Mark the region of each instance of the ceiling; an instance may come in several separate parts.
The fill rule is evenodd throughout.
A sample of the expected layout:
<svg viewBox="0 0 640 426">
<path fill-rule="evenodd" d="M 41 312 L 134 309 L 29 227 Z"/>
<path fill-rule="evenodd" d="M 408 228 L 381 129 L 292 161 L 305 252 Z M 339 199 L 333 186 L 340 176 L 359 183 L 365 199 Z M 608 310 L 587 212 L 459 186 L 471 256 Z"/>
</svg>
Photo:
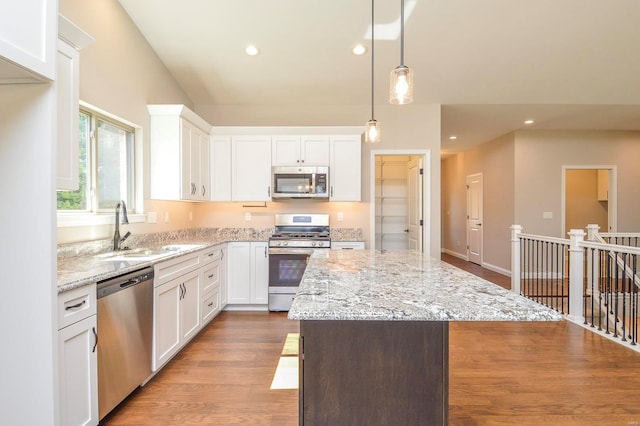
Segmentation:
<svg viewBox="0 0 640 426">
<path fill-rule="evenodd" d="M 459 151 L 521 128 L 546 129 L 603 129 L 640 130 L 640 1 L 634 0 L 405 0 L 405 63 L 415 71 L 414 103 L 442 105 L 442 150 Z M 358 42 L 370 47 L 371 0 L 118 0 L 195 105 L 364 105 L 371 103 L 371 52 L 355 57 L 350 51 Z M 390 71 L 400 63 L 399 0 L 375 0 L 375 104 L 387 102 Z M 262 53 L 252 58 L 243 52 L 247 44 L 255 44 Z M 522 123 L 528 118 L 536 120 L 530 127 Z"/>
</svg>

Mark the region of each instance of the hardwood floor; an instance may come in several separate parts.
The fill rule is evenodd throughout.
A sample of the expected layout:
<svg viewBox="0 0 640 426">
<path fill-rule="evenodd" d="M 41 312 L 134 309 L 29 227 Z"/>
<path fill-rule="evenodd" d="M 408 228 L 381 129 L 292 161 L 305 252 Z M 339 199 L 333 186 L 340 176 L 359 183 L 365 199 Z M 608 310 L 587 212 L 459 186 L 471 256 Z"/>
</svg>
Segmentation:
<svg viewBox="0 0 640 426">
<path fill-rule="evenodd" d="M 640 354 L 601 337 L 567 321 L 556 323 L 511 323 L 455 322 L 450 324 L 450 364 L 449 425 L 640 425 Z M 270 385 L 287 333 L 298 331 L 298 322 L 287 320 L 283 313 L 253 313 L 223 312 L 208 326 L 148 384 L 137 391 L 100 424 L 107 425 L 297 425 L 297 390 L 269 390 Z M 485 278 L 508 287 L 509 278 L 454 258 L 456 265 L 483 274 Z"/>
</svg>

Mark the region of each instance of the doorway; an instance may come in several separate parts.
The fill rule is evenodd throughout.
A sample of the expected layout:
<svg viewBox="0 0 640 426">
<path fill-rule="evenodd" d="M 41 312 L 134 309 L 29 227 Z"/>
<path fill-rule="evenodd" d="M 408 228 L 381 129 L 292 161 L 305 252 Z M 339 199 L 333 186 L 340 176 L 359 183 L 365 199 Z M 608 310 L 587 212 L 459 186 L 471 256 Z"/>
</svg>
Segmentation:
<svg viewBox="0 0 640 426">
<path fill-rule="evenodd" d="M 395 249 L 412 249 L 428 254 L 430 250 L 427 237 L 428 229 L 428 210 L 425 205 L 425 201 L 429 199 L 425 194 L 428 189 L 428 174 L 425 170 L 425 166 L 428 162 L 428 154 L 423 151 L 406 152 L 402 151 L 385 151 L 371 151 L 372 177 L 371 183 L 372 205 L 372 248 L 380 250 Z"/>
<path fill-rule="evenodd" d="M 483 232 L 482 228 L 483 216 L 483 177 L 482 173 L 466 176 L 467 213 L 466 211 L 467 245 L 467 259 L 471 262 L 482 266 Z"/>
<path fill-rule="evenodd" d="M 566 237 L 566 232 L 572 229 L 580 229 L 584 230 L 587 224 L 596 224 L 600 226 L 600 232 L 615 232 L 616 228 L 616 171 L 615 166 L 563 166 L 563 182 L 562 235 Z"/>
</svg>

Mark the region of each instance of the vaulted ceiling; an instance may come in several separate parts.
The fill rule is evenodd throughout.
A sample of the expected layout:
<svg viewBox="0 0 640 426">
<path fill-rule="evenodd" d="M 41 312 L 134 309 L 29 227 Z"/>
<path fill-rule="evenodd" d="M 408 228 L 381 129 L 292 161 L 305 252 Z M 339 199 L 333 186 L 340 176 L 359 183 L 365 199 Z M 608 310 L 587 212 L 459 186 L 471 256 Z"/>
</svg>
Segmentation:
<svg viewBox="0 0 640 426">
<path fill-rule="evenodd" d="M 522 122 L 529 117 L 537 121 L 530 128 L 545 129 L 605 129 L 640 130 L 640 1 L 632 0 L 405 0 L 405 63 L 415 71 L 415 103 L 442 104 L 442 149 L 455 151 L 526 126 Z M 371 50 L 361 57 L 350 52 L 358 42 L 370 48 L 371 0 L 118 0 L 193 102 L 204 105 L 367 105 L 370 101 Z M 390 71 L 400 63 L 400 0 L 375 0 L 375 95 L 378 102 L 387 102 Z M 260 54 L 251 58 L 243 51 L 249 43 L 258 46 Z M 454 143 L 448 138 L 454 134 L 459 137 Z"/>
</svg>

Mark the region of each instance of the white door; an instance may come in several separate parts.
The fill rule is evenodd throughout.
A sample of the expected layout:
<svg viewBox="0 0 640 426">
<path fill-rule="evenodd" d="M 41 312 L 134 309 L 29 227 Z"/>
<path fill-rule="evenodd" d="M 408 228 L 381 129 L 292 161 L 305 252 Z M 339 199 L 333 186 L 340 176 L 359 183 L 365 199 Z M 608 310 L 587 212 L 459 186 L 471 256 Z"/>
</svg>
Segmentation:
<svg viewBox="0 0 640 426">
<path fill-rule="evenodd" d="M 483 243 L 482 220 L 483 209 L 482 205 L 483 195 L 482 174 L 468 175 L 466 179 L 467 197 L 467 256 L 469 261 L 482 266 L 482 247 Z"/>
<path fill-rule="evenodd" d="M 423 180 L 422 182 L 423 172 L 422 158 L 418 157 L 414 157 L 409 161 L 408 168 L 408 241 L 409 249 L 416 250 L 422 252 L 423 248 L 422 238 L 423 232 L 422 228 L 423 224 L 422 203 Z"/>
<path fill-rule="evenodd" d="M 180 308 L 180 325 L 181 343 L 188 341 L 192 337 L 200 330 L 201 320 L 201 315 L 200 310 L 201 306 L 200 299 L 200 271 L 196 270 L 183 276 L 178 279 L 182 285 Z"/>
</svg>

